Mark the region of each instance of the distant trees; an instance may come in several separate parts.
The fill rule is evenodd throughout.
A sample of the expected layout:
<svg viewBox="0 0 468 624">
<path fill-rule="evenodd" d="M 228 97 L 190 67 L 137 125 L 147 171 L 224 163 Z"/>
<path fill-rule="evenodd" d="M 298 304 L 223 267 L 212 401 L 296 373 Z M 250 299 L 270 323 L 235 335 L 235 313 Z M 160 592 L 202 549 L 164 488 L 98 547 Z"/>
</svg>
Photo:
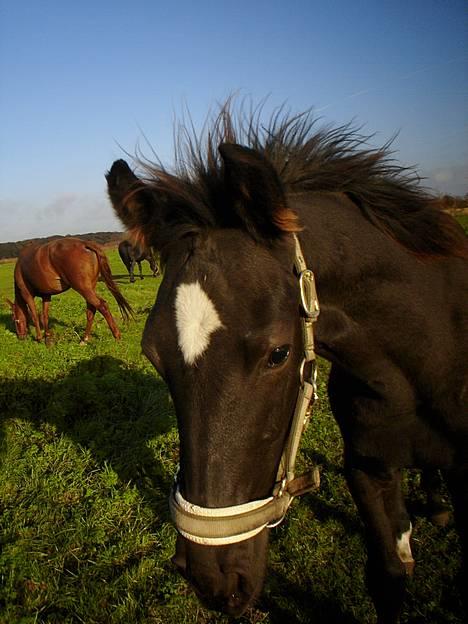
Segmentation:
<svg viewBox="0 0 468 624">
<path fill-rule="evenodd" d="M 14 258 L 18 256 L 21 249 L 28 244 L 35 242 L 39 242 L 44 243 L 59 238 L 66 238 L 62 236 L 56 235 L 48 237 L 31 239 L 14 242 L 0 243 L 0 260 Z M 83 240 L 88 240 L 102 244 L 100 245 L 116 244 L 125 236 L 120 232 L 98 232 L 96 233 L 92 233 L 73 235 L 73 237 Z"/>
<path fill-rule="evenodd" d="M 435 200 L 442 210 L 449 212 L 453 214 L 462 213 L 466 212 L 468 209 L 468 192 L 464 197 L 458 196 L 453 196 L 446 194 L 439 197 Z"/>
<path fill-rule="evenodd" d="M 449 212 L 454 215 L 468 214 L 468 193 L 463 196 L 454 196 L 446 194 L 434 198 L 434 203 L 439 206 L 442 210 Z M 31 239 L 14 242 L 0 243 L 0 260 L 13 258 L 17 257 L 21 249 L 26 245 L 32 242 L 46 242 L 58 238 L 65 238 L 57 235 L 43 238 Z M 116 244 L 122 240 L 126 236 L 121 232 L 99 232 L 92 233 L 73 235 L 74 237 L 86 240 L 90 240 L 98 243 L 102 245 Z"/>
</svg>

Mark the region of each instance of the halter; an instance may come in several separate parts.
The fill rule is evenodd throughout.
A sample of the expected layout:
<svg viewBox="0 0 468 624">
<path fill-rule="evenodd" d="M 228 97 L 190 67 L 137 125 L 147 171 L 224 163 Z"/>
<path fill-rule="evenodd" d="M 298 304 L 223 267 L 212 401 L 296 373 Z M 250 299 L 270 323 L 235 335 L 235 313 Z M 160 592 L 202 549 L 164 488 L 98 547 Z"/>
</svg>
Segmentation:
<svg viewBox="0 0 468 624">
<path fill-rule="evenodd" d="M 291 426 L 282 454 L 272 495 L 267 498 L 223 508 L 208 508 L 195 505 L 184 499 L 180 491 L 176 476 L 169 503 L 172 518 L 180 534 L 189 540 L 200 544 L 213 546 L 231 544 L 246 540 L 261 532 L 265 528 L 273 528 L 281 523 L 294 497 L 319 487 L 319 472 L 317 466 L 301 477 L 295 477 L 294 469 L 300 440 L 310 418 L 313 404 L 317 398 L 316 369 L 316 359 L 314 345 L 313 325 L 319 314 L 319 305 L 316 291 L 314 275 L 307 267 L 298 238 L 294 234 L 295 248 L 294 268 L 298 277 L 301 299 L 301 322 L 303 341 L 303 357 L 299 370 L 300 385 Z"/>
</svg>

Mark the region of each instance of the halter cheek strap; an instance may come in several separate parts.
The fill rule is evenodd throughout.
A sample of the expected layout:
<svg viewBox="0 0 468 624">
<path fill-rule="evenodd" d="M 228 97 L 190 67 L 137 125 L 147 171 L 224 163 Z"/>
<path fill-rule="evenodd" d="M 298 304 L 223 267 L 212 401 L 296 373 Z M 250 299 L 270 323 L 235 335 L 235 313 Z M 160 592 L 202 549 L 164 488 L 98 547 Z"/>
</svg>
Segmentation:
<svg viewBox="0 0 468 624">
<path fill-rule="evenodd" d="M 297 453 L 302 435 L 309 421 L 313 405 L 317 397 L 317 374 L 313 327 L 313 323 L 317 320 L 320 311 L 313 272 L 307 268 L 298 238 L 294 234 L 295 246 L 295 259 L 294 266 L 299 279 L 302 312 L 301 321 L 303 344 L 303 358 L 299 369 L 300 384 L 290 431 L 280 462 L 277 477 L 277 482 L 287 484 L 292 487 L 295 476 L 294 471 Z M 313 486 L 318 487 L 318 470 L 315 470 L 313 478 Z M 299 493 L 303 493 L 306 484 L 304 483 Z"/>
<path fill-rule="evenodd" d="M 294 470 L 301 437 L 310 418 L 313 403 L 317 398 L 316 387 L 316 359 L 314 345 L 313 323 L 317 320 L 319 313 L 319 306 L 313 273 L 307 267 L 298 238 L 294 234 L 295 246 L 295 256 L 294 267 L 298 277 L 301 299 L 301 319 L 303 346 L 303 357 L 299 371 L 300 385 L 289 434 L 280 461 L 275 485 L 271 497 L 233 506 L 221 508 L 209 508 L 197 506 L 184 499 L 180 492 L 176 476 L 169 503 L 172 518 L 179 532 L 189 540 L 200 544 L 213 546 L 230 544 L 246 540 L 261 532 L 264 528 L 277 526 L 283 519 L 294 497 L 319 487 L 319 472 L 316 466 L 308 473 L 296 478 Z"/>
</svg>

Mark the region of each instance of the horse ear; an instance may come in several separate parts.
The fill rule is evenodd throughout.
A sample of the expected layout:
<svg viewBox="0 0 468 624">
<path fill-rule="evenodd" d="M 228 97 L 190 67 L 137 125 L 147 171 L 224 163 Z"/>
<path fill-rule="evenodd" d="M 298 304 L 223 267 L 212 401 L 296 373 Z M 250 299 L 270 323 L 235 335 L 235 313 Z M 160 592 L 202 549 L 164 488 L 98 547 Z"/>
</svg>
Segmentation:
<svg viewBox="0 0 468 624">
<path fill-rule="evenodd" d="M 128 231 L 129 237 L 134 244 L 138 243 L 148 247 L 148 238 L 152 229 L 151 224 L 155 215 L 156 204 L 153 195 L 146 185 L 132 171 L 126 161 L 121 159 L 114 162 L 111 168 L 105 175 L 108 187 L 108 194 L 116 214 Z"/>
<path fill-rule="evenodd" d="M 284 190 L 278 174 L 270 162 L 258 151 L 235 144 L 224 143 L 219 146 L 219 151 L 224 164 L 224 180 L 227 194 L 231 199 L 234 212 L 255 239 L 264 238 L 272 239 L 277 238 L 287 232 L 298 232 L 301 228 L 297 219 L 297 215 L 288 207 Z"/>
</svg>

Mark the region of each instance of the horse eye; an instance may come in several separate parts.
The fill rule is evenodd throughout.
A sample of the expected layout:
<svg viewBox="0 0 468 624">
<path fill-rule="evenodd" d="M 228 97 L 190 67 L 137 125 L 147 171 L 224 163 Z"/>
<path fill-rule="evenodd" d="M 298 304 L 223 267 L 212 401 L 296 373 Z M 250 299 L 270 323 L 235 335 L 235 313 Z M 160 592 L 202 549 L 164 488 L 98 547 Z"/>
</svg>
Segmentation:
<svg viewBox="0 0 468 624">
<path fill-rule="evenodd" d="M 276 367 L 286 361 L 290 353 L 290 349 L 289 345 L 282 345 L 284 346 L 276 347 L 270 354 L 268 365 L 271 369 L 272 368 Z"/>
</svg>

